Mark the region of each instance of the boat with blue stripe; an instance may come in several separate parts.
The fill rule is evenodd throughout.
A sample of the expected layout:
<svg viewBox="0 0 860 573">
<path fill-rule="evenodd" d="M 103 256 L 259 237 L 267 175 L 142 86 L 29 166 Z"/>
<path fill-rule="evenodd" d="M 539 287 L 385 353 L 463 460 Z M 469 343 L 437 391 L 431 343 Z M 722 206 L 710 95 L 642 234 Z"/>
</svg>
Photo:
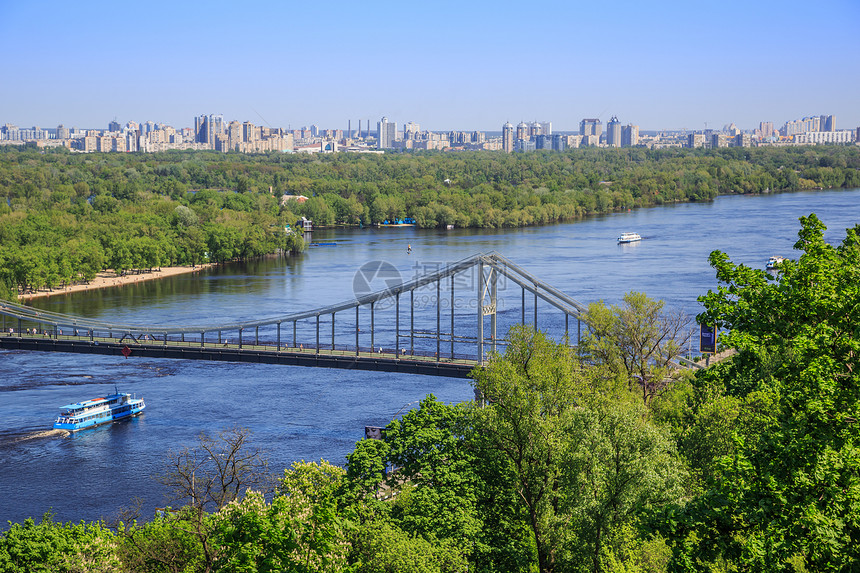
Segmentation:
<svg viewBox="0 0 860 573">
<path fill-rule="evenodd" d="M 145 409 L 145 403 L 143 399 L 139 399 L 131 394 L 117 392 L 113 394 L 63 406 L 59 415 L 52 428 L 70 431 L 75 431 L 93 427 L 138 415 Z"/>
</svg>

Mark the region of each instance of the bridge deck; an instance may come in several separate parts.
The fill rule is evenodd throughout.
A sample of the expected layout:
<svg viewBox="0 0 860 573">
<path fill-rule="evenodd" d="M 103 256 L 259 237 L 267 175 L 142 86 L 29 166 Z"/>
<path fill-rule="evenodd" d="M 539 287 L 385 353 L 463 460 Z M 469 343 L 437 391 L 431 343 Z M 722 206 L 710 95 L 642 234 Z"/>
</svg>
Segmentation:
<svg viewBox="0 0 860 573">
<path fill-rule="evenodd" d="M 465 378 L 478 364 L 473 360 L 453 360 L 443 357 L 440 361 L 432 356 L 406 355 L 399 356 L 393 353 L 360 352 L 325 349 L 292 348 L 261 345 L 214 344 L 208 343 L 202 347 L 199 342 L 184 341 L 144 341 L 139 343 L 120 341 L 116 338 L 96 337 L 91 341 L 89 337 L 64 335 L 52 336 L 0 333 L 0 348 L 10 350 L 29 350 L 94 354 L 122 356 L 123 348 L 128 347 L 131 356 L 176 359 L 193 359 L 235 362 L 323 367 L 391 372 Z"/>
</svg>

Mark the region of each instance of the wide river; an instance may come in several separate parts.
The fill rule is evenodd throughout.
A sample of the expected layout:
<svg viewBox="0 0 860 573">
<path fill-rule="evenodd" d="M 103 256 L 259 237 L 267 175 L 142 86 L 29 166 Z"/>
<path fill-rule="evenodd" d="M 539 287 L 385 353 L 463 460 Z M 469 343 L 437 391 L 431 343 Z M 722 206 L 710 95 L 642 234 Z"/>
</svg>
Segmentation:
<svg viewBox="0 0 860 573">
<path fill-rule="evenodd" d="M 200 432 L 214 433 L 237 425 L 249 428 L 275 468 L 287 468 L 294 460 L 327 460 L 341 465 L 368 425 L 383 425 L 431 392 L 444 403 L 470 400 L 474 394 L 467 380 L 436 377 L 294 367 L 29 352 L 0 352 L 0 527 L 51 511 L 62 521 L 109 519 L 135 498 L 142 498 L 145 518 L 164 502 L 164 489 L 152 478 L 164 470 L 166 454 L 193 445 Z M 664 206 L 590 218 L 576 223 L 508 230 L 337 229 L 315 231 L 314 242 L 337 242 L 337 246 L 315 247 L 291 259 L 274 258 L 128 286 L 33 301 L 40 308 L 126 323 L 215 324 L 271 317 L 348 300 L 366 284 L 355 275 L 369 261 L 388 261 L 405 280 L 479 252 L 496 251 L 579 301 L 617 303 L 627 291 L 640 291 L 694 315 L 702 310 L 695 299 L 717 285 L 706 257 L 715 248 L 726 252 L 734 262 L 762 268 L 770 255 L 793 256 L 800 216 L 815 212 L 828 227 L 827 241 L 841 242 L 847 228 L 860 222 L 860 189 L 757 196 L 724 196 L 712 202 Z M 135 419 L 61 437 L 48 432 L 60 406 L 107 393 L 115 387 L 147 399 L 146 413 Z M 501 286 L 500 312 L 518 316 L 519 289 Z M 636 231 L 645 238 L 638 244 L 618 245 L 615 239 L 623 231 Z M 474 319 L 474 311 L 458 310 L 458 326 Z M 435 307 L 423 319 L 435 325 Z M 468 285 L 463 296 L 474 293 L 474 285 Z"/>
</svg>

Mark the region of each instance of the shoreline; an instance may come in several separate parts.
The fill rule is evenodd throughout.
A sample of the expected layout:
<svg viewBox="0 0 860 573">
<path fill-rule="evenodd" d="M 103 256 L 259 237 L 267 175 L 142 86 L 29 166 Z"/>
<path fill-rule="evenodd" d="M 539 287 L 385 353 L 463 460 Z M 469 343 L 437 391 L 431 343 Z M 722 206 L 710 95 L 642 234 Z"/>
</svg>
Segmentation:
<svg viewBox="0 0 860 573">
<path fill-rule="evenodd" d="M 103 271 L 98 273 L 96 278 L 87 283 L 80 283 L 43 291 L 18 295 L 18 302 L 25 302 L 37 298 L 42 298 L 72 293 L 112 287 L 159 279 L 178 275 L 198 272 L 199 270 L 213 267 L 216 263 L 206 263 L 192 267 L 185 266 L 169 267 L 162 267 L 156 271 L 120 276 L 112 271 Z"/>
</svg>

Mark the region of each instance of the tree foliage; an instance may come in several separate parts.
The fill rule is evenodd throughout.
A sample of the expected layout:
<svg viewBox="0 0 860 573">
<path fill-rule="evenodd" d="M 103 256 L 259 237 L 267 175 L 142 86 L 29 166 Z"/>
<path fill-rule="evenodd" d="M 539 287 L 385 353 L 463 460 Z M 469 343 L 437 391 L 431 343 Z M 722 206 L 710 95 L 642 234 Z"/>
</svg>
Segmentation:
<svg viewBox="0 0 860 573">
<path fill-rule="evenodd" d="M 580 346 L 581 353 L 584 358 L 595 364 L 607 367 L 609 371 L 625 380 L 631 391 L 638 391 L 645 405 L 649 406 L 656 396 L 660 396 L 683 372 L 673 364 L 683 352 L 691 337 L 690 320 L 682 311 L 664 309 L 664 301 L 655 301 L 643 293 L 631 292 L 624 295 L 622 306 L 612 305 L 608 307 L 603 302 L 591 303 L 583 317 L 589 328 Z"/>
<path fill-rule="evenodd" d="M 486 369 L 476 372 L 476 385 L 490 403 L 479 416 L 480 433 L 507 461 L 512 478 L 507 482 L 523 503 L 540 571 L 603 571 L 606 545 L 616 528 L 629 521 L 646 508 L 680 499 L 682 470 L 666 433 L 647 420 L 640 405 L 619 401 L 606 402 L 599 397 L 599 385 L 588 377 L 594 374 L 579 362 L 569 347 L 548 340 L 543 334 L 526 327 L 514 327 L 510 333 L 506 353 L 491 362 Z"/>
<path fill-rule="evenodd" d="M 115 542 L 113 533 L 99 522 L 89 523 L 56 523 L 51 514 L 46 513 L 39 524 L 28 518 L 23 524 L 10 524 L 9 530 L 0 535 L 0 570 L 10 573 L 78 573 L 89 572 L 98 573 L 116 571 L 120 563 L 115 551 Z"/>
<path fill-rule="evenodd" d="M 665 529 L 674 537 L 677 570 L 704 570 L 721 559 L 751 571 L 793 571 L 798 563 L 813 571 L 846 571 L 860 562 L 860 383 L 858 360 L 860 353 L 860 227 L 849 229 L 842 245 L 832 246 L 823 241 L 824 226 L 814 215 L 803 217 L 795 248 L 801 252 L 799 260 L 782 263 L 776 276 L 731 263 L 725 253 L 713 252 L 710 259 L 723 286 L 701 298 L 706 310 L 700 318 L 728 330 L 722 341 L 739 352 L 720 373 L 727 392 L 755 422 L 736 425 L 734 451 L 719 460 L 716 475 L 707 490 L 685 507 L 671 514 Z"/>
</svg>

